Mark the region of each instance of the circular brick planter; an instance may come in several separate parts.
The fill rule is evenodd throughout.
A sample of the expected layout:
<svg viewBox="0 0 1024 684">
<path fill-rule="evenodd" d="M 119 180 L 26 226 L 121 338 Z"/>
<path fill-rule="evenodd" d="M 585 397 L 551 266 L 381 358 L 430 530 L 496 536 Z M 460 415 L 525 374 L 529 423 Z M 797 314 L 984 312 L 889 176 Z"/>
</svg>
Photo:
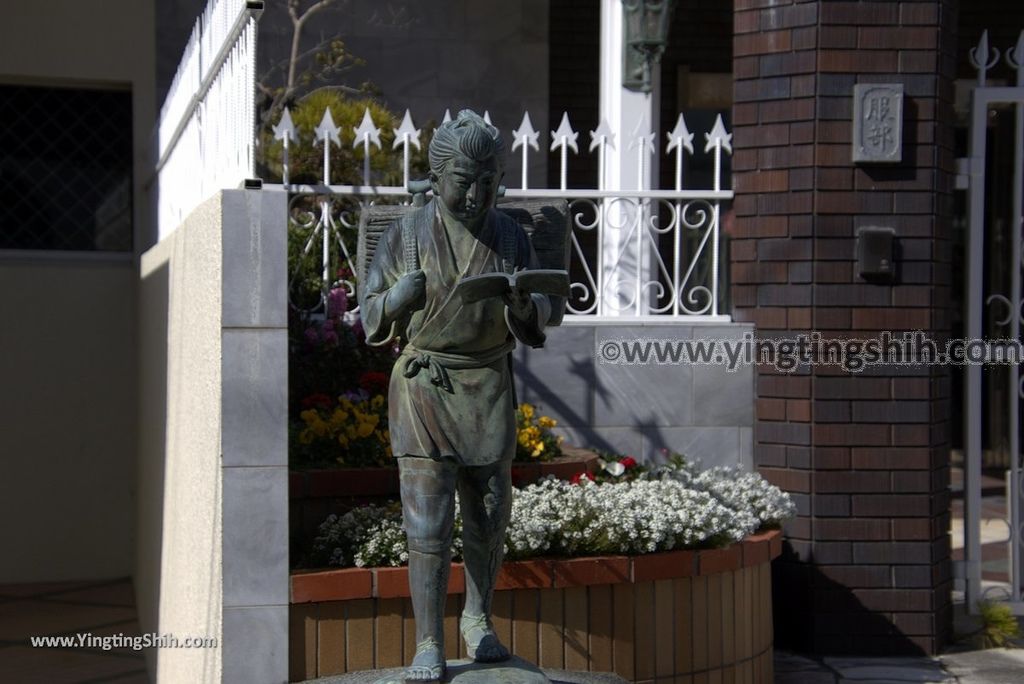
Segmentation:
<svg viewBox="0 0 1024 684">
<path fill-rule="evenodd" d="M 494 599 L 494 625 L 500 636 L 520 656 L 547 668 L 613 672 L 633 682 L 705 673 L 725 681 L 772 681 L 772 625 L 770 561 L 781 553 L 781 532 L 770 530 L 723 549 L 679 551 L 633 556 L 614 556 L 505 562 Z M 407 571 L 405 567 L 298 572 L 291 577 L 290 644 L 290 678 L 295 681 L 360 670 L 402 666 L 415 650 Z M 465 585 L 463 565 L 453 563 L 445 623 L 448 658 L 465 657 L 456 627 Z"/>
<path fill-rule="evenodd" d="M 398 467 L 372 467 L 368 468 L 342 468 L 293 471 L 289 473 L 290 519 L 292 537 L 307 542 L 315 536 L 319 526 L 329 514 L 347 510 L 352 506 L 384 499 L 394 499 L 400 497 Z M 549 462 L 513 463 L 512 468 L 513 485 L 520 487 L 528 485 L 550 475 L 567 480 L 581 471 L 596 474 L 599 468 L 598 457 L 594 452 L 576 447 L 565 446 L 562 457 Z"/>
</svg>

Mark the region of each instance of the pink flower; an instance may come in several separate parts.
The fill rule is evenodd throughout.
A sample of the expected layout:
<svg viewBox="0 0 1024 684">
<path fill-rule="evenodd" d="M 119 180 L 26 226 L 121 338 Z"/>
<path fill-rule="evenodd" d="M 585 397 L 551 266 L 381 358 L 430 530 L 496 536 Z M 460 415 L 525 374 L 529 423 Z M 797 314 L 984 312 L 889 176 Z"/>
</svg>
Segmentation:
<svg viewBox="0 0 1024 684">
<path fill-rule="evenodd" d="M 323 336 L 323 339 L 326 344 L 336 345 L 339 340 L 337 333 L 331 330 L 332 331 L 326 331 Z"/>
<path fill-rule="evenodd" d="M 328 295 L 327 306 L 327 316 L 331 318 L 340 318 L 347 310 L 347 292 L 341 287 L 331 289 Z"/>
<path fill-rule="evenodd" d="M 315 328 L 309 327 L 304 331 L 304 335 L 307 342 L 312 345 L 316 345 L 319 341 L 319 337 L 318 333 Z"/>
<path fill-rule="evenodd" d="M 335 325 L 334 320 L 328 319 L 324 321 L 322 328 L 326 331 L 331 331 L 335 329 Z"/>
</svg>

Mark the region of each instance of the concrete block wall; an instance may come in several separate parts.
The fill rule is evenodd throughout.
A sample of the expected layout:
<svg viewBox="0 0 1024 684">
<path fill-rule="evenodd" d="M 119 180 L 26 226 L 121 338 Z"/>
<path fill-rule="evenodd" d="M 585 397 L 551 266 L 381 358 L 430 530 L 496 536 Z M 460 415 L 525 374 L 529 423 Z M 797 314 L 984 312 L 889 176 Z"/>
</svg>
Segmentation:
<svg viewBox="0 0 1024 684">
<path fill-rule="evenodd" d="M 142 631 L 219 638 L 219 648 L 149 650 L 150 670 L 160 681 L 221 682 L 284 682 L 287 678 L 288 588 L 286 230 L 286 195 L 278 191 L 223 191 L 202 205 L 173 233 L 142 256 L 140 289 L 141 429 L 140 437 L 138 543 L 135 578 Z"/>
</svg>

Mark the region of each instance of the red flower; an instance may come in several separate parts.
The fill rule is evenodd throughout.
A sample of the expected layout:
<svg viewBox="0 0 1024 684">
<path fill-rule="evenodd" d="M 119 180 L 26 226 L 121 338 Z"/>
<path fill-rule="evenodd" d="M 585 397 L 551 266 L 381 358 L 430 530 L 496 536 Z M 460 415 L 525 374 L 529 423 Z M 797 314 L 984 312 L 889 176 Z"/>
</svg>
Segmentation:
<svg viewBox="0 0 1024 684">
<path fill-rule="evenodd" d="M 330 397 L 322 393 L 316 393 L 306 397 L 301 400 L 301 404 L 304 409 L 316 408 L 323 409 L 329 409 L 333 403 Z"/>
<path fill-rule="evenodd" d="M 627 456 L 618 461 L 628 470 L 633 468 L 638 465 L 637 461 L 631 456 Z"/>
<path fill-rule="evenodd" d="M 383 393 L 388 387 L 388 377 L 385 373 L 377 371 L 366 371 L 359 376 L 358 383 L 359 387 L 365 390 L 371 394 Z"/>
<path fill-rule="evenodd" d="M 570 480 L 570 484 L 575 485 L 580 484 L 584 477 L 594 482 L 594 477 L 591 473 L 583 471 L 572 476 Z"/>
</svg>

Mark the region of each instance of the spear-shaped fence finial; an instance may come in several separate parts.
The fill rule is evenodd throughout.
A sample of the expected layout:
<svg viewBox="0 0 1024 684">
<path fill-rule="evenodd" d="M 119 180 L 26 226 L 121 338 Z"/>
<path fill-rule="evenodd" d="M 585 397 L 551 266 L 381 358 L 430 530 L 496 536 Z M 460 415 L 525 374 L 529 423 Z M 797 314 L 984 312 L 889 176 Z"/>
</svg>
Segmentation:
<svg viewBox="0 0 1024 684">
<path fill-rule="evenodd" d="M 723 148 L 731 154 L 732 152 L 731 141 L 732 135 L 726 131 L 721 115 L 722 114 L 718 114 L 714 125 L 711 132 L 704 134 L 707 142 L 703 151 L 708 152 L 714 150 L 715 158 L 715 167 L 714 190 L 717 192 L 721 190 L 721 152 Z"/>
<path fill-rule="evenodd" d="M 403 145 L 403 186 L 408 188 L 410 171 L 410 145 L 414 146 L 419 150 L 421 146 L 419 138 L 421 130 L 416 129 L 411 117 L 410 111 L 406 109 L 403 119 L 398 129 L 392 129 L 395 135 L 395 139 L 393 145 L 393 149 L 397 148 L 399 145 Z"/>
<path fill-rule="evenodd" d="M 323 178 L 324 185 L 330 185 L 330 144 L 332 142 L 340 147 L 340 139 L 338 135 L 339 129 L 335 124 L 329 107 L 327 107 L 321 120 L 315 131 L 317 139 L 323 143 L 324 147 Z"/>
<path fill-rule="evenodd" d="M 532 147 L 535 151 L 539 150 L 539 132 L 534 130 L 528 111 L 525 112 L 519 128 L 513 131 L 514 141 L 512 147 L 512 152 L 522 146 L 522 180 L 521 185 L 522 189 L 527 189 L 528 181 L 528 149 Z"/>
<path fill-rule="evenodd" d="M 1017 76 L 1017 87 L 1024 87 L 1024 29 L 1022 29 L 1019 35 L 1017 43 L 1012 47 L 1006 50 L 1005 54 L 1005 58 L 1009 65 L 1016 70 Z"/>
<path fill-rule="evenodd" d="M 297 140 L 295 127 L 288 107 L 285 107 L 281 118 L 278 124 L 273 127 L 274 139 L 282 141 L 283 146 L 282 165 L 282 181 L 284 185 L 289 185 L 289 144 Z"/>
<path fill-rule="evenodd" d="M 561 147 L 561 160 L 560 187 L 563 191 L 567 189 L 567 152 L 570 147 L 578 154 L 577 138 L 579 134 L 572 129 L 567 112 L 563 112 L 563 116 L 557 130 L 551 132 L 552 136 L 551 152 Z"/>
<path fill-rule="evenodd" d="M 596 146 L 598 149 L 598 189 L 603 190 L 606 185 L 606 162 L 607 150 L 610 146 L 613 150 L 615 146 L 614 142 L 615 136 L 606 119 L 602 118 L 598 126 L 595 130 L 590 131 L 591 141 L 588 151 L 593 151 Z"/>
<path fill-rule="evenodd" d="M 370 147 L 371 143 L 381 149 L 380 133 L 380 129 L 375 126 L 368 107 L 364 111 L 364 116 L 359 126 L 354 129 L 355 133 L 355 139 L 353 143 L 353 148 L 358 147 L 362 142 L 364 153 L 363 186 L 370 186 Z"/>
<path fill-rule="evenodd" d="M 986 83 L 987 71 L 998 63 L 1000 56 L 999 49 L 989 47 L 988 30 L 984 30 L 977 46 L 969 51 L 969 59 L 971 63 L 978 70 L 978 85 L 984 87 Z"/>
<path fill-rule="evenodd" d="M 670 154 L 674 148 L 676 152 L 675 184 L 677 192 L 682 190 L 682 162 L 684 150 L 688 152 L 692 155 L 694 151 L 693 142 L 694 134 L 689 132 L 685 122 L 684 115 L 680 113 L 673 131 L 666 133 L 669 142 L 667 147 L 666 152 Z"/>
</svg>

